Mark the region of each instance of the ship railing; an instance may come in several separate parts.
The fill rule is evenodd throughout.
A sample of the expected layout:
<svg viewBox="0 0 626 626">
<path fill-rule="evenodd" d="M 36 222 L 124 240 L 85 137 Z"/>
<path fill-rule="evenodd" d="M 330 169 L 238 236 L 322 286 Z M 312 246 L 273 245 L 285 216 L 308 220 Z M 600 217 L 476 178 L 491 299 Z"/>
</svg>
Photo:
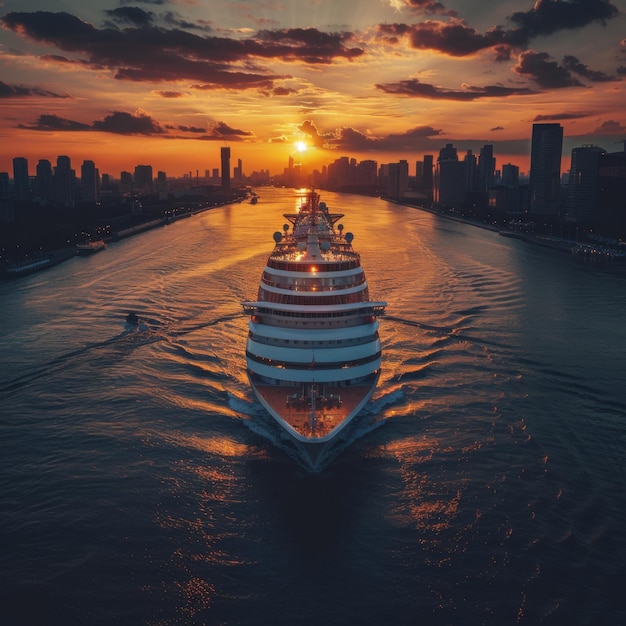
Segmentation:
<svg viewBox="0 0 626 626">
<path fill-rule="evenodd" d="M 305 408 L 310 407 L 312 403 L 312 399 L 310 395 L 305 396 L 297 393 L 287 395 L 286 400 L 286 404 L 287 408 Z M 340 408 L 343 403 L 340 395 L 334 394 L 330 394 L 325 396 L 316 396 L 315 401 L 316 405 L 322 406 L 325 408 L 334 408 L 332 407 Z"/>
</svg>

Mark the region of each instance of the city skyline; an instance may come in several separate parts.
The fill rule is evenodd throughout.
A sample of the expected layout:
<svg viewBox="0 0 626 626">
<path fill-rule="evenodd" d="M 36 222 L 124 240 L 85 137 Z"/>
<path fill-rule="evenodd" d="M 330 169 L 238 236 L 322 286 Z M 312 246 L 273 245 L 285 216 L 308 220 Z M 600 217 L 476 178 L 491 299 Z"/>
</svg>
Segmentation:
<svg viewBox="0 0 626 626">
<path fill-rule="evenodd" d="M 43 0 L 5 0 L 0 7 L 0 139 L 0 171 L 12 172 L 12 158 L 23 155 L 31 164 L 67 153 L 75 163 L 94 159 L 101 172 L 116 174 L 145 161 L 175 177 L 220 166 L 220 148 L 227 147 L 246 164 L 246 170 L 282 171 L 291 157 L 313 170 L 345 154 L 382 163 L 406 159 L 412 162 L 453 143 L 461 153 L 493 144 L 498 169 L 509 162 L 529 171 L 532 125 L 540 121 L 563 125 L 563 171 L 568 169 L 571 149 L 584 145 L 597 145 L 610 152 L 622 150 L 626 133 L 625 89 L 626 67 L 626 0 L 507 2 L 500 3 L 418 0 L 336 3 L 320 0 L 304 11 L 298 2 L 187 2 L 160 0 L 64 3 L 64 12 L 52 12 Z"/>
</svg>

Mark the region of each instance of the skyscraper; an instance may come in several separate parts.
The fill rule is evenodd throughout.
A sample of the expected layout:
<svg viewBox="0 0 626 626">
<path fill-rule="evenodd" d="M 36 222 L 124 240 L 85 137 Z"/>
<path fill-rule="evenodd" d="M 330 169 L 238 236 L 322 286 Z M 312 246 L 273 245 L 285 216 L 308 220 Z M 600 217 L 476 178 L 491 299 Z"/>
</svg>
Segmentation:
<svg viewBox="0 0 626 626">
<path fill-rule="evenodd" d="M 139 165 L 135 166 L 133 178 L 134 190 L 135 194 L 149 194 L 153 192 L 153 170 L 151 165 Z"/>
<path fill-rule="evenodd" d="M 51 162 L 47 159 L 40 159 L 36 168 L 36 176 L 34 188 L 34 194 L 37 200 L 38 201 L 45 205 L 52 204 L 54 201 L 54 183 Z"/>
<path fill-rule="evenodd" d="M 98 172 L 93 161 L 91 160 L 84 160 L 81 169 L 81 196 L 83 202 L 92 203 L 96 203 L 98 199 Z"/>
<path fill-rule="evenodd" d="M 57 156 L 57 164 L 54 171 L 54 181 L 55 201 L 60 205 L 66 208 L 74 208 L 75 196 L 74 190 L 75 186 L 75 172 L 72 170 L 70 157 L 66 156 Z"/>
<path fill-rule="evenodd" d="M 485 144 L 480 151 L 478 165 L 478 185 L 480 191 L 486 191 L 494 186 L 494 178 L 496 163 L 496 161 L 493 155 L 493 145 L 489 144 Z"/>
<path fill-rule="evenodd" d="M 607 152 L 598 146 L 588 145 L 572 149 L 571 154 L 571 162 L 565 206 L 566 212 L 565 218 L 567 222 L 576 223 L 590 223 L 598 219 L 599 177 L 600 157 Z"/>
<path fill-rule="evenodd" d="M 221 185 L 222 189 L 230 189 L 230 147 L 221 147 Z"/>
<path fill-rule="evenodd" d="M 426 192 L 428 198 L 432 201 L 433 195 L 433 155 L 424 155 L 423 168 L 423 187 Z"/>
<path fill-rule="evenodd" d="M 533 124 L 531 150 L 530 179 L 530 211 L 534 214 L 549 216 L 558 216 L 560 211 L 560 171 L 563 137 L 563 127 L 559 124 L 551 123 L 545 124 Z"/>
<path fill-rule="evenodd" d="M 26 158 L 22 157 L 17 157 L 13 159 L 13 174 L 14 186 L 15 200 L 17 204 L 22 204 L 28 202 L 31 196 L 29 175 L 28 170 L 28 162 Z"/>
<path fill-rule="evenodd" d="M 465 176 L 465 164 L 458 159 L 457 149 L 451 144 L 446 144 L 446 146 L 440 150 L 437 162 L 437 183 L 438 197 L 437 201 L 443 206 L 448 207 L 460 208 L 465 202 L 466 181 Z"/>
</svg>

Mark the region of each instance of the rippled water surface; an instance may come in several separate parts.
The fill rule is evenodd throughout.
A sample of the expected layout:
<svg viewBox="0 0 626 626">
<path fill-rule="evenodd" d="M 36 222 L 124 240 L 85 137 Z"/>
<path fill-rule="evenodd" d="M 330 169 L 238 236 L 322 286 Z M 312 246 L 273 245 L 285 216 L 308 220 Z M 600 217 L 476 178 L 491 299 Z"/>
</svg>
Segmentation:
<svg viewBox="0 0 626 626">
<path fill-rule="evenodd" d="M 357 196 L 321 193 L 332 211 L 345 212 L 344 230 L 354 232 L 373 298 L 388 301 L 387 316 L 380 320 L 385 369 L 371 403 L 319 474 L 309 475 L 252 395 L 245 376 L 246 319 L 240 314 L 240 300 L 253 298 L 273 237 L 296 202 L 293 189 L 260 189 L 260 203 L 222 207 L 109 246 L 106 251 L 0 286 L 0 537 L 2 549 L 0 624 L 56 625 L 285 624 L 626 624 L 621 578 L 626 554 L 625 448 L 626 444 L 626 274 L 618 268 L 589 268 L 562 254 L 409 208 Z M 130 309 L 141 315 L 138 328 L 124 323 Z"/>
</svg>

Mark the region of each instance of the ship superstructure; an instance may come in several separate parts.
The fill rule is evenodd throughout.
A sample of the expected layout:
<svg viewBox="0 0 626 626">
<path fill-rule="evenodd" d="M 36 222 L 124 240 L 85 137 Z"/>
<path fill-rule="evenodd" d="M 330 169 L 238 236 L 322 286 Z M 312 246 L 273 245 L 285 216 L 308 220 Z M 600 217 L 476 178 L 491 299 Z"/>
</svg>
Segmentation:
<svg viewBox="0 0 626 626">
<path fill-rule="evenodd" d="M 381 357 L 378 316 L 384 313 L 386 303 L 370 301 L 366 278 L 358 254 L 352 247 L 353 235 L 349 233 L 343 234 L 343 226 L 337 223 L 344 215 L 330 212 L 317 193 L 310 190 L 297 212 L 283 214 L 289 223 L 274 234 L 275 246 L 263 271 L 256 301 L 242 302 L 244 312 L 250 315 L 246 355 L 248 377 L 258 399 L 302 451 L 308 465 L 315 470 L 324 450 L 348 425 L 370 399 L 380 375 Z"/>
</svg>

